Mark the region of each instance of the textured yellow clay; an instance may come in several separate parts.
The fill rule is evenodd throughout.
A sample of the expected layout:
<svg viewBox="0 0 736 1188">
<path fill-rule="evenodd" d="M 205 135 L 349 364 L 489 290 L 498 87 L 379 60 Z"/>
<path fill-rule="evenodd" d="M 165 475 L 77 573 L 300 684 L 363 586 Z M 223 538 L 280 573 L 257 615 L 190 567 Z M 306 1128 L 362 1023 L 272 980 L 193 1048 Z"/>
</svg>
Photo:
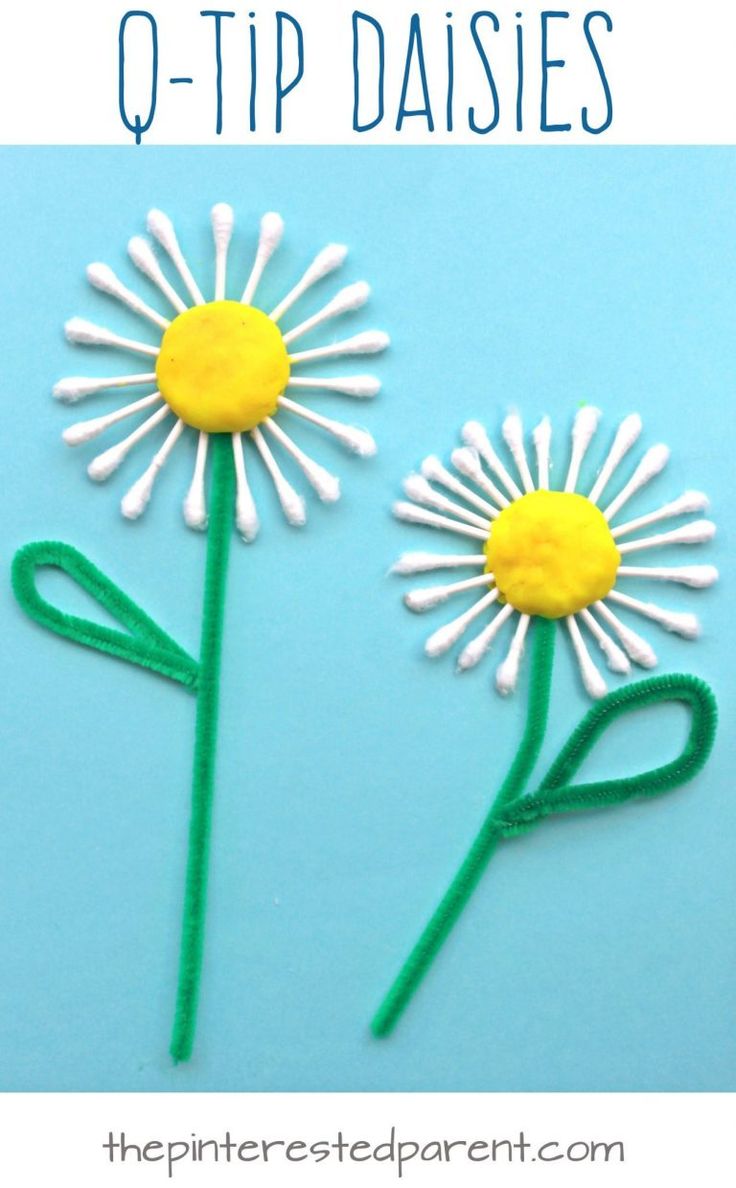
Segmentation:
<svg viewBox="0 0 736 1188">
<path fill-rule="evenodd" d="M 486 546 L 487 571 L 494 574 L 501 600 L 523 613 L 555 619 L 575 613 L 608 594 L 615 582 L 620 556 L 604 516 L 587 498 L 577 494 L 542 490 L 529 493 L 504 508 L 493 524 Z"/>
<path fill-rule="evenodd" d="M 160 392 L 175 414 L 190 426 L 209 432 L 240 432 L 250 430 L 276 411 L 278 398 L 286 386 L 290 372 L 287 350 L 278 327 L 262 311 L 235 301 L 217 301 L 193 307 L 175 318 L 164 333 L 156 367 L 157 382 Z"/>
</svg>

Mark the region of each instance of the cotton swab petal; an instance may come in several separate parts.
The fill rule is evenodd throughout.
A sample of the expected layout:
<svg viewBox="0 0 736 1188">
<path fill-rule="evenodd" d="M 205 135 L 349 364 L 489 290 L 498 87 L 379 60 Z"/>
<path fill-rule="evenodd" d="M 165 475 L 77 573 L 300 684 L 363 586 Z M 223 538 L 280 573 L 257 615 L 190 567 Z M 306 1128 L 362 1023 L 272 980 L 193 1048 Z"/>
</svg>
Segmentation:
<svg viewBox="0 0 736 1188">
<path fill-rule="evenodd" d="M 607 685 L 592 659 L 583 639 L 575 617 L 571 615 L 566 617 L 566 623 L 577 659 L 584 686 L 591 697 L 598 699 L 604 696 L 607 691 Z"/>
<path fill-rule="evenodd" d="M 66 322 L 64 329 L 67 338 L 70 342 L 83 345 L 104 346 L 125 349 L 133 352 L 156 357 L 159 353 L 159 348 L 148 344 L 122 337 L 104 327 L 99 326 L 79 317 L 75 317 Z"/>
<path fill-rule="evenodd" d="M 498 591 L 494 589 L 486 594 L 480 599 L 467 611 L 433 633 L 425 643 L 425 653 L 432 658 L 439 656 L 448 650 L 461 636 L 467 628 L 483 611 L 494 603 L 498 596 Z"/>
<path fill-rule="evenodd" d="M 155 383 L 157 377 L 155 373 L 136 374 L 112 377 L 91 377 L 75 376 L 63 378 L 56 383 L 53 389 L 54 397 L 65 402 L 73 403 L 88 395 L 98 393 L 105 390 Z"/>
<path fill-rule="evenodd" d="M 694 565 L 681 567 L 653 567 L 619 566 L 617 577 L 632 577 L 650 580 L 668 581 L 699 589 L 709 587 L 717 581 L 719 576 L 717 568 L 711 565 Z"/>
<path fill-rule="evenodd" d="M 666 504 L 652 512 L 627 522 L 611 530 L 612 536 L 616 539 L 660 521 L 682 515 L 694 513 L 706 510 L 710 504 L 708 498 L 704 493 L 697 491 L 687 491 L 679 498 Z"/>
<path fill-rule="evenodd" d="M 502 435 L 513 457 L 522 479 L 522 484 L 526 493 L 534 491 L 534 482 L 529 468 L 524 445 L 524 437 L 522 421 L 519 415 L 511 412 L 504 420 L 502 424 Z"/>
<path fill-rule="evenodd" d="M 289 361 L 291 365 L 347 355 L 370 354 L 378 353 L 386 349 L 390 344 L 390 338 L 385 332 L 376 330 L 363 332 L 341 341 L 325 346 L 296 353 L 289 356 Z"/>
<path fill-rule="evenodd" d="M 158 475 L 168 459 L 184 429 L 184 423 L 180 418 L 173 427 L 147 469 L 124 496 L 121 502 L 121 510 L 124 517 L 128 519 L 137 519 L 144 511 L 150 499 L 154 484 Z"/>
<path fill-rule="evenodd" d="M 624 418 L 618 428 L 608 455 L 605 460 L 588 498 L 592 503 L 597 504 L 600 497 L 609 480 L 626 454 L 636 442 L 642 430 L 642 420 L 638 414 L 632 414 Z"/>
<path fill-rule="evenodd" d="M 104 481 L 116 470 L 133 447 L 168 416 L 171 410 L 168 405 L 164 405 L 123 440 L 94 458 L 89 464 L 87 470 L 89 477 L 96 481 Z"/>
<path fill-rule="evenodd" d="M 279 405 L 335 436 L 338 441 L 352 451 L 360 456 L 367 457 L 375 455 L 377 448 L 374 440 L 370 434 L 366 431 L 323 416 L 282 395 L 278 400 Z"/>
<path fill-rule="evenodd" d="M 366 282 L 361 281 L 344 288 L 318 312 L 283 335 L 284 342 L 288 345 L 325 322 L 345 313 L 354 311 L 364 306 L 370 295 L 370 287 Z"/>
<path fill-rule="evenodd" d="M 234 212 L 232 207 L 225 203 L 218 203 L 211 209 L 211 222 L 215 248 L 215 301 L 223 301 L 226 296 L 226 276 L 228 251 L 234 229 Z"/>
<path fill-rule="evenodd" d="M 66 444 L 73 446 L 85 443 L 95 438 L 108 428 L 122 420 L 162 400 L 160 392 L 156 392 L 144 397 L 108 414 L 75 423 L 64 430 L 62 436 Z"/>
<path fill-rule="evenodd" d="M 593 436 L 597 428 L 601 414 L 599 409 L 589 405 L 584 405 L 576 414 L 572 430 L 572 448 L 570 462 L 564 488 L 565 492 L 571 493 L 576 491 L 581 465 Z"/>
<path fill-rule="evenodd" d="M 169 217 L 157 209 L 151 209 L 147 217 L 147 227 L 150 233 L 166 251 L 184 283 L 192 299 L 195 304 L 204 304 L 205 300 L 197 284 L 180 247 L 173 224 Z"/>
<path fill-rule="evenodd" d="M 697 617 L 693 614 L 668 611 L 651 602 L 644 602 L 624 594 L 613 588 L 607 596 L 608 599 L 658 623 L 667 630 L 689 639 L 697 638 L 700 633 L 700 627 Z"/>
<path fill-rule="evenodd" d="M 458 672 L 464 672 L 476 666 L 488 651 L 493 641 L 503 625 L 515 612 L 513 606 L 507 602 L 498 613 L 482 631 L 468 643 L 458 657 L 457 664 Z"/>
<path fill-rule="evenodd" d="M 476 451 L 491 470 L 500 480 L 513 499 L 521 498 L 522 492 L 510 475 L 494 449 L 483 426 L 478 421 L 469 421 L 462 427 L 461 434 L 463 442 Z"/>
<path fill-rule="evenodd" d="M 631 477 L 622 490 L 608 506 L 603 513 L 606 520 L 610 522 L 626 502 L 640 489 L 661 471 L 666 465 L 670 455 L 669 448 L 663 443 L 652 447 L 647 451 Z"/>
<path fill-rule="evenodd" d="M 614 672 L 621 674 L 628 674 L 631 670 L 630 662 L 625 653 L 610 637 L 594 617 L 587 607 L 580 612 L 580 616 L 598 643 L 607 661 L 608 667 Z"/>
<path fill-rule="evenodd" d="M 348 254 L 348 250 L 346 246 L 338 244 L 329 244 L 318 254 L 297 283 L 269 315 L 274 322 L 278 322 L 281 318 L 309 288 L 341 266 Z"/>
<path fill-rule="evenodd" d="M 285 478 L 277 464 L 270 449 L 261 432 L 257 427 L 250 431 L 252 437 L 274 484 L 278 498 L 288 523 L 293 526 L 303 526 L 306 521 L 306 507 L 304 499 L 300 496 Z"/>
<path fill-rule="evenodd" d="M 189 528 L 201 531 L 207 527 L 208 519 L 206 506 L 205 483 L 206 462 L 208 453 L 209 435 L 204 431 L 200 431 L 198 439 L 194 471 L 190 487 L 184 500 L 182 508 L 184 521 Z"/>
<path fill-rule="evenodd" d="M 241 299 L 242 303 L 248 305 L 252 303 L 258 285 L 268 262 L 278 247 L 282 239 L 284 231 L 284 222 L 281 216 L 275 212 L 268 212 L 261 218 L 259 241 L 253 266 Z"/>
<path fill-rule="evenodd" d="M 484 585 L 491 586 L 494 577 L 490 574 L 483 574 L 468 579 L 440 586 L 418 589 L 404 595 L 404 602 L 408 609 L 417 612 L 423 612 L 440 604 L 456 594 L 475 589 Z"/>
<path fill-rule="evenodd" d="M 170 320 L 162 316 L 122 283 L 111 268 L 106 264 L 97 262 L 89 265 L 85 271 L 90 284 L 98 290 L 117 299 L 126 306 L 164 330 L 170 325 Z"/>
<path fill-rule="evenodd" d="M 552 429 L 549 417 L 545 416 L 533 431 L 533 440 L 537 457 L 538 489 L 549 489 L 549 473 L 551 438 Z"/>
<path fill-rule="evenodd" d="M 437 457 L 430 455 L 424 459 L 421 465 L 421 472 L 425 479 L 439 483 L 477 508 L 483 513 L 485 522 L 499 515 L 499 510 L 462 483 L 446 469 Z"/>
<path fill-rule="evenodd" d="M 142 236 L 133 236 L 128 243 L 128 252 L 132 261 L 139 270 L 157 286 L 178 313 L 184 312 L 187 306 L 165 276 L 159 264 L 149 243 Z"/>
<path fill-rule="evenodd" d="M 410 575 L 437 570 L 472 566 L 485 565 L 486 561 L 485 554 L 437 554 L 418 551 L 403 553 L 392 567 L 391 572 L 400 575 Z"/>
<path fill-rule="evenodd" d="M 428 507 L 451 514 L 490 533 L 490 523 L 488 518 L 481 517 L 435 491 L 422 475 L 410 475 L 405 479 L 403 484 L 406 495 L 415 502 Z"/>
<path fill-rule="evenodd" d="M 656 666 L 658 658 L 648 642 L 624 624 L 604 602 L 598 601 L 594 605 L 599 614 L 615 632 L 628 656 L 641 667 L 650 669 Z"/>
<path fill-rule="evenodd" d="M 326 392 L 334 392 L 360 398 L 371 398 L 377 395 L 381 388 L 381 382 L 375 377 L 368 375 L 361 375 L 323 379 L 302 377 L 291 375 L 288 384 L 288 388 L 322 390 Z"/>
<path fill-rule="evenodd" d="M 523 656 L 524 646 L 530 622 L 530 615 L 522 614 L 511 642 L 508 653 L 496 672 L 496 685 L 498 692 L 505 697 L 514 690 L 517 684 L 521 660 Z"/>
<path fill-rule="evenodd" d="M 703 519 L 692 522 L 672 531 L 626 542 L 619 543 L 617 547 L 622 556 L 647 549 L 666 546 L 672 544 L 698 544 L 712 539 L 716 532 L 716 525 L 711 521 Z"/>
<path fill-rule="evenodd" d="M 447 530 L 485 542 L 488 536 L 486 532 L 471 525 L 442 516 L 417 506 L 409 502 L 398 501 L 393 504 L 392 512 L 397 518 L 406 522 Z"/>
<path fill-rule="evenodd" d="M 509 500 L 486 475 L 482 468 L 479 455 L 473 447 L 464 447 L 453 450 L 451 457 L 452 464 L 463 476 L 468 478 L 472 481 L 502 508 L 509 505 Z"/>
<path fill-rule="evenodd" d="M 302 470 L 310 484 L 322 501 L 332 503 L 337 501 L 340 497 L 340 484 L 339 479 L 313 460 L 303 451 L 294 442 L 272 418 L 266 418 L 264 424 L 283 447 L 294 459 Z"/>
<path fill-rule="evenodd" d="M 241 536 L 246 543 L 251 543 L 257 536 L 260 526 L 256 507 L 247 478 L 245 465 L 242 433 L 232 433 L 232 440 L 235 472 L 236 476 L 236 526 Z"/>
</svg>

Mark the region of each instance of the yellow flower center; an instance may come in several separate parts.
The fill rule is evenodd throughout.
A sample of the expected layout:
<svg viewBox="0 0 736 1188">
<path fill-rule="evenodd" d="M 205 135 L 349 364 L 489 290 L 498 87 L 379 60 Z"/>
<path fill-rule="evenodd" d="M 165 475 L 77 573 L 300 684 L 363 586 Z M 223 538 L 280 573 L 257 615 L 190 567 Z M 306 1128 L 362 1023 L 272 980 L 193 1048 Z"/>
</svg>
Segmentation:
<svg viewBox="0 0 736 1188">
<path fill-rule="evenodd" d="M 157 384 L 162 395 L 175 414 L 191 426 L 209 432 L 240 432 L 250 430 L 276 411 L 278 398 L 286 386 L 290 372 L 287 349 L 277 325 L 262 311 L 235 301 L 216 301 L 194 307 L 176 317 L 164 333 L 156 367 Z"/>
<path fill-rule="evenodd" d="M 488 572 L 494 575 L 501 599 L 523 613 L 555 619 L 575 613 L 608 594 L 614 583 L 621 558 L 605 518 L 599 509 L 581 494 L 541 490 L 526 494 L 503 509 L 493 524 L 485 549 Z"/>
</svg>

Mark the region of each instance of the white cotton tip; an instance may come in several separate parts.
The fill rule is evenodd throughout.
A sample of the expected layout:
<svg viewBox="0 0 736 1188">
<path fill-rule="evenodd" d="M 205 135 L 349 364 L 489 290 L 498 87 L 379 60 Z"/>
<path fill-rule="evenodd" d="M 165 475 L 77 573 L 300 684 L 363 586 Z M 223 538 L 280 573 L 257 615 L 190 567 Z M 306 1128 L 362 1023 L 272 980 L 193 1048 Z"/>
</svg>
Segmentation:
<svg viewBox="0 0 736 1188">
<path fill-rule="evenodd" d="M 518 680 L 521 657 L 514 654 L 509 654 L 499 666 L 496 672 L 495 683 L 498 691 L 502 696 L 507 696 L 515 690 Z"/>
<path fill-rule="evenodd" d="M 348 253 L 347 246 L 339 244 L 329 244 L 319 252 L 305 274 L 303 280 L 309 285 L 314 284 L 341 266 L 344 262 Z"/>
<path fill-rule="evenodd" d="M 261 217 L 259 245 L 268 251 L 269 257 L 277 249 L 283 237 L 285 226 L 282 216 L 276 212 L 267 212 Z"/>
<path fill-rule="evenodd" d="M 718 580 L 719 574 L 717 568 L 711 565 L 695 565 L 678 567 L 651 567 L 619 566 L 618 577 L 633 577 L 648 580 L 658 580 L 667 581 L 699 589 L 710 587 Z"/>
<path fill-rule="evenodd" d="M 350 377 L 339 377 L 321 380 L 304 379 L 300 377 L 291 377 L 288 386 L 302 388 L 310 387 L 343 394 L 359 398 L 371 398 L 377 395 L 381 389 L 381 381 L 376 377 L 368 375 L 358 375 Z"/>
<path fill-rule="evenodd" d="M 452 451 L 451 458 L 452 464 L 459 473 L 479 485 L 484 485 L 485 476 L 482 469 L 479 455 L 475 449 L 471 447 L 457 448 Z"/>
<path fill-rule="evenodd" d="M 182 504 L 182 511 L 185 524 L 192 529 L 202 531 L 207 527 L 208 520 L 204 490 L 204 484 L 200 481 L 195 481 L 191 486 Z"/>
<path fill-rule="evenodd" d="M 347 312 L 354 311 L 364 306 L 370 297 L 371 291 L 370 285 L 364 281 L 358 281 L 344 288 L 329 302 L 324 311 L 325 316 L 335 316 Z"/>
<path fill-rule="evenodd" d="M 383 352 L 390 344 L 390 336 L 384 331 L 367 331 L 356 335 L 341 344 L 346 352 L 358 354 L 369 354 Z"/>
<path fill-rule="evenodd" d="M 657 621 L 669 631 L 688 639 L 697 639 L 700 634 L 700 624 L 696 615 L 688 613 L 662 612 L 658 616 Z"/>
<path fill-rule="evenodd" d="M 75 317 L 66 321 L 64 329 L 67 340 L 73 343 L 87 345 L 115 345 L 118 337 L 113 333 L 86 320 L 79 317 Z"/>
<path fill-rule="evenodd" d="M 572 430 L 573 441 L 579 441 L 587 447 L 591 440 L 597 428 L 601 415 L 601 410 L 591 405 L 585 405 L 576 412 Z"/>
<path fill-rule="evenodd" d="M 461 519 L 487 531 L 489 530 L 489 521 L 487 517 L 482 517 L 455 503 L 436 491 L 422 475 L 414 474 L 407 477 L 403 484 L 406 495 L 416 502 L 457 516 Z"/>
<path fill-rule="evenodd" d="M 448 473 L 444 466 L 436 456 L 430 455 L 423 460 L 421 464 L 421 474 L 427 480 L 433 480 L 441 483 L 447 481 Z"/>
<path fill-rule="evenodd" d="M 650 644 L 637 633 L 619 621 L 618 631 L 619 637 L 628 655 L 635 663 L 641 667 L 649 669 L 655 668 L 658 662 L 656 654 Z"/>
<path fill-rule="evenodd" d="M 293 526 L 303 526 L 306 522 L 307 517 L 305 500 L 289 485 L 281 485 L 278 491 L 279 499 L 288 523 Z"/>
<path fill-rule="evenodd" d="M 100 291 L 117 296 L 124 288 L 112 268 L 103 263 L 97 262 L 89 265 L 86 270 L 87 278 L 91 285 Z"/>
<path fill-rule="evenodd" d="M 447 600 L 446 587 L 436 587 L 434 588 L 428 588 L 418 589 L 405 594 L 403 600 L 407 608 L 415 612 L 422 612 L 432 608 Z"/>
<path fill-rule="evenodd" d="M 417 551 L 404 553 L 392 567 L 390 572 L 400 575 L 411 575 L 440 569 L 484 565 L 486 560 L 485 554 L 468 554 L 440 555 L 428 552 Z"/>
<path fill-rule="evenodd" d="M 478 421 L 467 421 L 461 429 L 461 436 L 465 445 L 476 451 L 499 478 L 514 499 L 521 497 L 522 492 L 498 457 L 483 426 Z M 488 483 L 482 470 L 479 466 L 479 476 L 475 479 L 488 490 Z M 509 501 L 502 497 L 503 505 Z"/>
<path fill-rule="evenodd" d="M 532 430 L 532 438 L 535 446 L 549 448 L 551 442 L 552 430 L 551 422 L 549 416 L 544 416 L 538 425 Z"/>
<path fill-rule="evenodd" d="M 133 236 L 128 243 L 128 253 L 132 261 L 139 270 L 157 283 L 162 275 L 158 262 L 148 241 L 141 236 Z"/>
<path fill-rule="evenodd" d="M 514 614 L 514 608 L 507 602 L 481 633 L 466 645 L 458 657 L 457 664 L 457 672 L 465 672 L 476 666 L 486 655 L 504 623 Z"/>
<path fill-rule="evenodd" d="M 87 472 L 90 478 L 98 482 L 104 481 L 120 466 L 128 451 L 124 443 L 120 443 L 111 447 L 93 459 L 87 467 Z"/>
<path fill-rule="evenodd" d="M 237 498 L 235 519 L 238 532 L 246 543 L 252 543 L 257 537 L 260 526 L 259 520 L 254 502 L 249 493 L 244 493 Z"/>
<path fill-rule="evenodd" d="M 211 209 L 211 224 L 216 247 L 221 249 L 229 244 L 232 236 L 235 216 L 233 208 L 228 203 L 218 203 Z"/>
<path fill-rule="evenodd" d="M 100 379 L 74 376 L 64 378 L 55 384 L 52 391 L 55 398 L 72 403 L 87 395 L 100 391 Z"/>
<path fill-rule="evenodd" d="M 675 544 L 697 544 L 705 542 L 713 538 L 716 532 L 716 526 L 713 521 L 705 520 L 697 520 L 671 531 L 653 536 L 622 542 L 618 544 L 619 553 L 623 556 L 632 553 Z"/>
<path fill-rule="evenodd" d="M 428 482 L 421 475 L 413 474 L 406 477 L 403 482 L 403 488 L 407 497 L 419 503 L 431 506 L 436 506 L 440 501 Z"/>
<path fill-rule="evenodd" d="M 155 473 L 147 471 L 136 481 L 122 499 L 120 506 L 122 514 L 126 519 L 135 520 L 143 514 L 149 502 L 155 480 Z"/>
<path fill-rule="evenodd" d="M 612 445 L 589 496 L 590 501 L 596 504 L 609 480 L 625 455 L 637 440 L 642 430 L 642 421 L 639 414 L 631 414 L 623 419 L 618 428 Z"/>
<path fill-rule="evenodd" d="M 605 657 L 610 670 L 620 674 L 628 674 L 630 670 L 630 663 L 626 654 L 611 638 L 605 631 L 591 613 L 589 609 L 585 608 L 579 614 L 596 640 Z"/>
<path fill-rule="evenodd" d="M 341 491 L 339 479 L 319 464 L 310 459 L 301 452 L 300 465 L 310 484 L 316 492 L 320 500 L 327 503 L 334 503 L 340 499 Z"/>
<path fill-rule="evenodd" d="M 615 441 L 617 448 L 621 450 L 622 454 L 626 452 L 633 446 L 640 436 L 643 426 L 642 418 L 637 412 L 626 416 L 620 424 L 616 434 Z"/>
<path fill-rule="evenodd" d="M 647 481 L 661 472 L 667 463 L 670 457 L 670 450 L 667 445 L 660 443 L 650 448 L 645 454 L 641 464 L 641 476 L 643 481 Z"/>
<path fill-rule="evenodd" d="M 456 620 L 436 630 L 427 640 L 424 649 L 426 655 L 431 658 L 435 658 L 443 654 L 456 643 L 465 629 L 465 625 Z"/>
<path fill-rule="evenodd" d="M 76 423 L 63 430 L 62 439 L 68 446 L 77 446 L 95 438 L 107 427 L 107 418 L 101 417 L 96 419 Z"/>
<path fill-rule="evenodd" d="M 363 457 L 371 457 L 377 453 L 377 445 L 371 434 L 364 430 L 347 426 L 340 426 L 330 430 L 340 442 L 357 455 Z"/>
<path fill-rule="evenodd" d="M 605 696 L 607 692 L 607 686 L 605 681 L 593 662 L 587 655 L 585 658 L 579 657 L 579 664 L 581 675 L 585 689 L 592 698 L 599 699 Z"/>
<path fill-rule="evenodd" d="M 613 519 L 623 505 L 639 490 L 654 477 L 661 472 L 669 460 L 670 454 L 669 448 L 663 444 L 659 444 L 650 448 L 645 454 L 636 468 L 634 473 L 624 487 L 604 511 L 605 518 L 609 521 Z"/>
<path fill-rule="evenodd" d="M 149 232 L 164 248 L 169 254 L 176 253 L 178 249 L 178 242 L 172 221 L 165 213 L 155 208 L 149 211 L 147 217 L 147 228 Z"/>
<path fill-rule="evenodd" d="M 708 497 L 705 493 L 694 490 L 688 490 L 680 498 L 674 501 L 669 505 L 672 515 L 693 513 L 706 510 L 709 506 L 710 502 Z"/>
<path fill-rule="evenodd" d="M 481 453 L 483 449 L 490 448 L 490 442 L 485 429 L 478 421 L 468 421 L 463 426 L 461 430 L 461 436 L 464 443 Z"/>
</svg>

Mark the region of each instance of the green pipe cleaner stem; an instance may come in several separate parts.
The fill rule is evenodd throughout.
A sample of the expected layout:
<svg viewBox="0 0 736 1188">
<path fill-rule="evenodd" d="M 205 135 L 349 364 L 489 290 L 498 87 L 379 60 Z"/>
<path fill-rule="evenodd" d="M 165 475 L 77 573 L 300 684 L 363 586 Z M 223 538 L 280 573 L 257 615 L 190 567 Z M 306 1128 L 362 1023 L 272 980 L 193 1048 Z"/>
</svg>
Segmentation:
<svg viewBox="0 0 736 1188">
<path fill-rule="evenodd" d="M 176 1064 L 191 1058 L 195 1036 L 204 949 L 209 858 L 214 790 L 222 639 L 234 488 L 234 467 L 229 434 L 211 436 L 213 464 L 204 592 L 190 821 L 177 996 L 170 1052 Z"/>
<path fill-rule="evenodd" d="M 556 626 L 554 621 L 539 618 L 534 625 L 528 711 L 525 730 L 513 763 L 472 845 L 451 884 L 425 928 L 372 1020 L 371 1029 L 375 1037 L 385 1037 L 392 1031 L 474 892 L 502 836 L 503 824 L 498 819 L 504 806 L 517 799 L 525 787 L 538 758 L 546 731 L 555 646 Z"/>
</svg>

